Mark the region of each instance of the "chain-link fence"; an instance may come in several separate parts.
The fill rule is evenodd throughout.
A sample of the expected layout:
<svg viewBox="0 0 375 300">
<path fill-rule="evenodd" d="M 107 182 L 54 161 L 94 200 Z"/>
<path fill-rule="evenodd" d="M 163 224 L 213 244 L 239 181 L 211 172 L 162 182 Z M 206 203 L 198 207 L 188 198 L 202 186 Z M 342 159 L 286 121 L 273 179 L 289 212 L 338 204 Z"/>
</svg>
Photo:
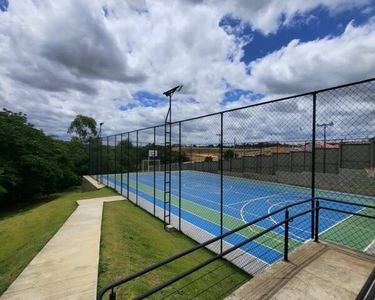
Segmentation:
<svg viewBox="0 0 375 300">
<path fill-rule="evenodd" d="M 220 235 L 293 203 L 308 200 L 301 209 L 312 211 L 289 226 L 289 243 L 292 250 L 313 237 L 318 219 L 320 237 L 362 251 L 375 253 L 375 220 L 362 215 L 375 216 L 369 206 L 375 206 L 375 179 L 368 176 L 367 170 L 375 167 L 375 79 L 361 82 L 300 95 L 256 104 L 241 108 L 172 123 L 170 152 L 166 151 L 165 136 L 165 125 L 161 125 L 107 137 L 93 139 L 90 144 L 90 165 L 91 175 L 160 219 L 164 220 L 164 206 L 165 193 L 171 192 L 170 225 L 201 243 Z M 285 227 L 279 226 L 256 240 L 234 251 L 228 259 L 251 274 L 257 274 L 269 265 L 283 257 Z M 220 253 L 283 220 L 284 215 L 280 213 L 265 219 L 208 246 L 214 253 Z M 171 176 L 170 191 L 165 190 L 166 161 L 170 163 Z M 315 205 L 318 197 L 323 208 L 317 220 Z"/>
</svg>

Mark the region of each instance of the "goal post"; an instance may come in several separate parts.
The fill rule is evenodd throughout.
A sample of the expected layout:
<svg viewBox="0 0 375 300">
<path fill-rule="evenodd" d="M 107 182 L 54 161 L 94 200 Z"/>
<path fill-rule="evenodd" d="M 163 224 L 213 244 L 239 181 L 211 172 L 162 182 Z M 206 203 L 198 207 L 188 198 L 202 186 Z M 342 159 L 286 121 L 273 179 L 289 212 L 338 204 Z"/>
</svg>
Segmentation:
<svg viewBox="0 0 375 300">
<path fill-rule="evenodd" d="M 160 159 L 156 159 L 151 158 L 143 160 L 142 161 L 142 172 L 153 172 L 155 168 L 156 173 L 157 172 L 160 172 L 161 168 L 161 163 Z"/>
</svg>

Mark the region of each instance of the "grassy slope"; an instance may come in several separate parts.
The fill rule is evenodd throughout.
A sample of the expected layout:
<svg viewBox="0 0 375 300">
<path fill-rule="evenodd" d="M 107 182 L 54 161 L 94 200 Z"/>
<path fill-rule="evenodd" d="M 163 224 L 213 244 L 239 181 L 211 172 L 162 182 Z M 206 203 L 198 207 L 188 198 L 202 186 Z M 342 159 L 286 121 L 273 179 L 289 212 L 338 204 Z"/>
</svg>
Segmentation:
<svg viewBox="0 0 375 300">
<path fill-rule="evenodd" d="M 99 289 L 108 283 L 142 269 L 150 265 L 189 248 L 195 245 L 194 241 L 179 233 L 168 233 L 163 230 L 162 222 L 128 201 L 120 202 L 106 203 L 104 207 L 102 230 L 101 249 L 99 273 Z M 197 280 L 192 284 L 172 295 L 169 299 L 183 299 L 190 298 L 212 285 L 214 285 L 208 292 L 197 298 L 202 299 L 220 299 L 251 277 L 226 261 L 217 261 L 175 284 L 170 288 L 156 294 L 156 299 L 166 295 L 191 282 L 204 274 L 209 273 L 208 275 Z M 129 299 L 155 285 L 180 273 L 213 256 L 208 250 L 202 249 L 159 270 L 151 273 L 140 279 L 124 285 L 117 289 L 118 299 Z"/>
<path fill-rule="evenodd" d="M 11 211 L 0 213 L 0 296 L 35 256 L 59 229 L 75 209 L 77 205 L 75 200 L 117 195 L 112 190 L 105 188 L 97 191 L 82 193 L 80 189 L 77 189 L 51 196 L 48 203 L 47 201 L 27 205 Z"/>
</svg>

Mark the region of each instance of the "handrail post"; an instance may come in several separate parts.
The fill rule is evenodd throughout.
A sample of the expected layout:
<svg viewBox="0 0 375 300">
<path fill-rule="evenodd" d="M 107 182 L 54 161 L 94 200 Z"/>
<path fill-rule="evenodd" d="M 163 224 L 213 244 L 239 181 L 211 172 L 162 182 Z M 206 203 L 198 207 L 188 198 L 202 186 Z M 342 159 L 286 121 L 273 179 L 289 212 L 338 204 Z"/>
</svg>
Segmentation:
<svg viewBox="0 0 375 300">
<path fill-rule="evenodd" d="M 312 200 L 311 205 L 311 209 L 314 209 L 315 187 L 315 176 L 316 170 L 315 166 L 316 146 L 316 110 L 317 98 L 317 94 L 315 91 L 313 94 L 313 105 L 312 126 L 312 138 L 311 147 L 312 145 L 311 153 L 312 157 L 311 158 L 311 196 Z M 311 239 L 313 239 L 314 235 L 314 229 L 315 227 L 314 220 L 315 214 L 314 216 L 315 211 L 312 211 L 311 216 Z"/>
<path fill-rule="evenodd" d="M 116 300 L 116 293 L 115 293 L 113 288 L 112 287 L 111 292 L 109 296 L 109 300 Z"/>
<path fill-rule="evenodd" d="M 319 242 L 319 215 L 320 207 L 319 200 L 317 200 L 316 203 L 315 223 L 315 242 Z"/>
<path fill-rule="evenodd" d="M 289 211 L 287 208 L 285 211 L 285 221 L 286 219 L 285 227 L 284 244 L 284 261 L 288 261 L 288 249 L 289 231 Z"/>
</svg>

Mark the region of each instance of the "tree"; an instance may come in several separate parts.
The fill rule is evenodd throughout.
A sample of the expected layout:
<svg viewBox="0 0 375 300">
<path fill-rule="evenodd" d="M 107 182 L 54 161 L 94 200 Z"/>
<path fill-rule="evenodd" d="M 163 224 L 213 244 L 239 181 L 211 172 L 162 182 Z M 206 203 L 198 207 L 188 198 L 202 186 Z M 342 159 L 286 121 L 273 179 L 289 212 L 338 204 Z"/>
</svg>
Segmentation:
<svg viewBox="0 0 375 300">
<path fill-rule="evenodd" d="M 213 160 L 212 156 L 207 156 L 206 158 L 205 156 L 204 162 L 212 162 Z"/>
<path fill-rule="evenodd" d="M 21 200 L 29 197 L 37 193 L 45 194 L 57 191 L 79 183 L 79 178 L 74 171 L 74 165 L 69 155 L 67 142 L 58 141 L 49 136 L 45 135 L 43 131 L 37 129 L 31 124 L 27 122 L 27 115 L 20 113 L 15 113 L 5 109 L 0 114 L 0 163 L 3 173 L 0 177 L 1 192 L 3 195 L 5 188 L 7 200 Z"/>
<path fill-rule="evenodd" d="M 228 160 L 234 158 L 234 151 L 230 149 L 229 149 L 225 151 L 224 152 L 223 157 L 224 155 L 224 160 Z"/>
<path fill-rule="evenodd" d="M 82 115 L 77 115 L 73 121 L 71 123 L 67 132 L 68 133 L 72 133 L 76 134 L 78 138 L 81 142 L 86 143 L 92 138 L 93 138 L 97 135 L 97 131 L 96 129 L 97 123 L 93 118 Z"/>
</svg>

